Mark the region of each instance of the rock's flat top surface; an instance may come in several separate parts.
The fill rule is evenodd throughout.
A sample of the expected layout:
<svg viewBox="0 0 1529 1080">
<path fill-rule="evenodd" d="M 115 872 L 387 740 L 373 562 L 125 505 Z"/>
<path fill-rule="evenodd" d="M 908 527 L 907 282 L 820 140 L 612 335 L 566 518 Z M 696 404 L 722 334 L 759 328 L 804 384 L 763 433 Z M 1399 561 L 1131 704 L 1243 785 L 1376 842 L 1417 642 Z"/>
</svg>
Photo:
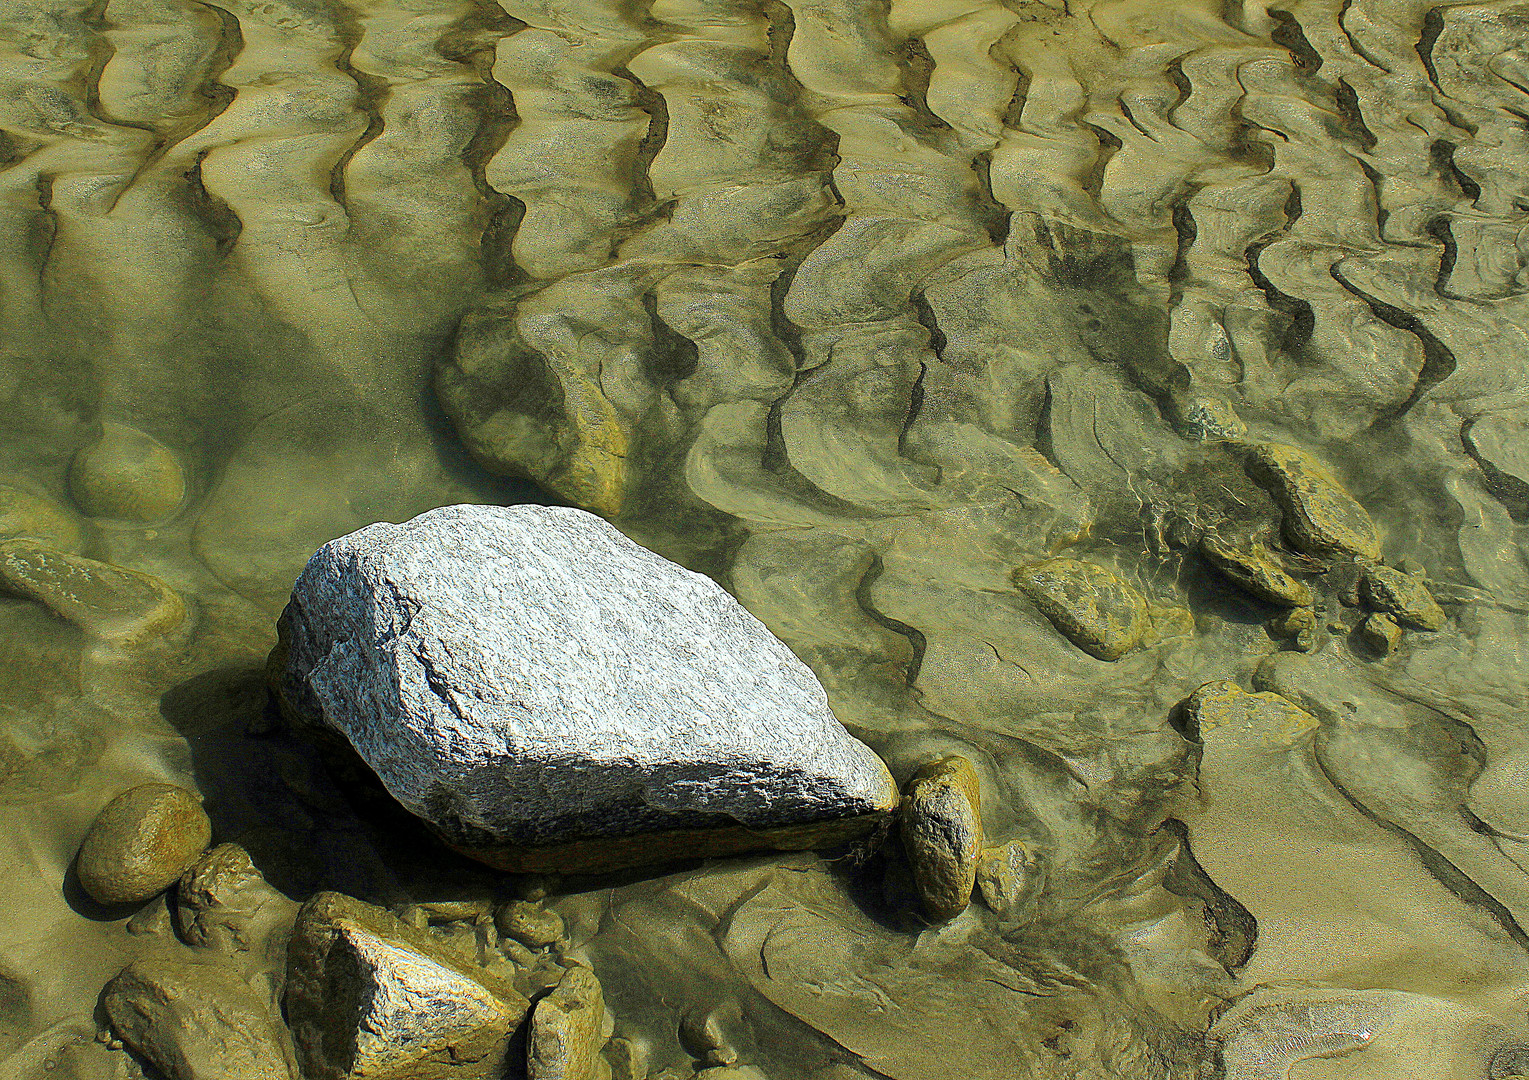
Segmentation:
<svg viewBox="0 0 1529 1080">
<path fill-rule="evenodd" d="M 331 542 L 315 555 L 297 583 L 286 615 L 290 646 L 280 690 L 290 710 L 342 732 L 398 800 L 458 844 L 553 844 L 579 839 L 738 824 L 764 830 L 886 810 L 895 803 L 895 786 L 880 759 L 839 725 L 814 674 L 716 583 L 640 547 L 599 518 L 574 508 L 455 506 L 431 511 L 402 525 L 376 524 Z"/>
</svg>

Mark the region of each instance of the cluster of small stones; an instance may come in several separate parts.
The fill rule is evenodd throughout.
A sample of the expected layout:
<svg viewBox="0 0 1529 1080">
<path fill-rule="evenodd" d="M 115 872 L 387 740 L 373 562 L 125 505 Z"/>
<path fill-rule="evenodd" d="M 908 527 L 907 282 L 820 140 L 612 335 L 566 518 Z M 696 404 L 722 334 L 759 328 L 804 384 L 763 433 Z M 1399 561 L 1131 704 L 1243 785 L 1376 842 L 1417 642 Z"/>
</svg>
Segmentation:
<svg viewBox="0 0 1529 1080">
<path fill-rule="evenodd" d="M 229 842 L 210 847 L 211 826 L 194 793 L 168 784 L 147 783 L 126 791 L 101 810 L 81 845 L 76 869 L 82 887 L 100 904 L 139 907 L 126 924 L 127 933 L 153 944 L 103 988 L 101 1041 L 113 1049 L 128 1048 L 170 1080 L 360 1080 L 496 1080 L 509 1074 L 544 1080 L 765 1080 L 762 1072 L 740 1061 L 715 1014 L 687 1014 L 678 1033 L 696 1066 L 651 1072 L 643 1042 L 619 1036 L 596 973 L 572 955 L 563 918 L 543 901 L 483 896 L 405 904 L 393 912 L 339 893 L 319 892 L 300 906 L 269 885 L 243 848 Z"/>
<path fill-rule="evenodd" d="M 95 528 L 150 528 L 175 517 L 186 499 L 185 474 L 172 451 L 150 436 L 126 426 L 107 422 L 96 436 L 74 454 L 68 475 L 68 494 L 77 511 L 43 494 L 0 487 L 0 592 L 39 603 L 97 639 L 131 647 L 171 635 L 187 622 L 188 609 L 182 597 L 156 576 L 87 557 Z"/>
<path fill-rule="evenodd" d="M 1243 453 L 1247 474 L 1266 489 L 1280 509 L 1285 550 L 1255 537 L 1224 535 L 1212 528 L 1199 535 L 1194 547 L 1201 559 L 1233 587 L 1264 604 L 1281 609 L 1267 624 L 1271 637 L 1308 653 L 1319 647 L 1324 633 L 1348 635 L 1373 657 L 1387 656 L 1401 646 L 1404 630 L 1438 631 L 1447 624 L 1447 615 L 1430 592 L 1421 568 L 1397 569 L 1382 562 L 1380 533 L 1367 511 L 1318 460 L 1298 447 L 1233 440 L 1227 443 Z M 1074 558 L 1056 557 L 1016 568 L 1013 583 L 1062 635 L 1087 654 L 1111 663 L 1160 639 L 1192 631 L 1193 617 L 1183 608 L 1153 606 L 1135 587 L 1110 568 Z M 1315 576 L 1335 586 L 1337 604 L 1360 612 L 1353 625 L 1335 611 L 1324 619 L 1321 595 L 1308 578 Z"/>
</svg>

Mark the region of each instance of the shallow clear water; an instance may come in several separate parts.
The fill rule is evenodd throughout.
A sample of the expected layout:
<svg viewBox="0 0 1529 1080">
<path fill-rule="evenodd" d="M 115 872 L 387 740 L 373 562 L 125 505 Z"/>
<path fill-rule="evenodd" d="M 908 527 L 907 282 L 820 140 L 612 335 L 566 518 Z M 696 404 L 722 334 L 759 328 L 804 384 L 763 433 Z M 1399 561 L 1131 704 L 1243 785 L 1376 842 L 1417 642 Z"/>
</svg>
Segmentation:
<svg viewBox="0 0 1529 1080">
<path fill-rule="evenodd" d="M 681 1021 L 713 1010 L 740 1060 L 773 1080 L 950 1077 L 1491 1078 L 1529 1074 L 1529 545 L 1529 60 L 1529 5 L 1388 0 L 1010 0 L 544 0 L 6 0 L 0 7 L 0 556 L 0 898 L 0 1074 L 94 1078 L 142 1076 L 139 1058 L 96 1039 L 100 988 L 132 958 L 165 945 L 82 895 L 69 867 L 101 805 L 133 783 L 161 778 L 201 792 L 218 840 L 241 843 L 271 884 L 296 901 L 329 887 L 393 908 L 550 887 L 575 954 L 599 973 L 618 1034 L 647 1046 L 654 1076 L 699 1067 Z M 912 914 L 897 858 L 754 857 L 616 883 L 507 881 L 450 854 L 332 779 L 309 747 L 271 728 L 263 670 L 293 578 L 328 538 L 453 502 L 561 501 L 602 513 L 640 542 L 721 582 L 819 674 L 838 717 L 904 780 L 931 757 L 960 752 L 978 767 L 987 842 L 1027 845 L 1023 894 L 931 927 Z M 1014 572 L 1061 556 L 1110 571 L 1105 615 L 1079 630 Z M 1391 620 L 1373 563 L 1440 609 Z"/>
</svg>

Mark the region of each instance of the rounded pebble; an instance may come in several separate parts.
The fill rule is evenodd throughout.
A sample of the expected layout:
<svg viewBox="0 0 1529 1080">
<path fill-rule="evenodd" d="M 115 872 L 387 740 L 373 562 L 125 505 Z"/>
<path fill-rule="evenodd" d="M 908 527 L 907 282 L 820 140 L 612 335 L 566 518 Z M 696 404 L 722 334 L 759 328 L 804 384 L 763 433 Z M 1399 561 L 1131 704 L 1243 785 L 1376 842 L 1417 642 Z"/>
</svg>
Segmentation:
<svg viewBox="0 0 1529 1080">
<path fill-rule="evenodd" d="M 124 425 L 103 422 L 101 435 L 75 452 L 69 471 L 69 490 L 77 505 L 89 516 L 138 522 L 156 522 L 172 516 L 185 497 L 185 478 L 180 465 L 171 450 L 149 435 Z"/>
<path fill-rule="evenodd" d="M 98 814 L 80 848 L 77 867 L 80 884 L 91 897 L 104 905 L 146 901 L 169 887 L 206 849 L 211 839 L 211 823 L 196 796 L 185 789 L 162 783 L 146 783 L 133 788 L 116 797 Z"/>
</svg>

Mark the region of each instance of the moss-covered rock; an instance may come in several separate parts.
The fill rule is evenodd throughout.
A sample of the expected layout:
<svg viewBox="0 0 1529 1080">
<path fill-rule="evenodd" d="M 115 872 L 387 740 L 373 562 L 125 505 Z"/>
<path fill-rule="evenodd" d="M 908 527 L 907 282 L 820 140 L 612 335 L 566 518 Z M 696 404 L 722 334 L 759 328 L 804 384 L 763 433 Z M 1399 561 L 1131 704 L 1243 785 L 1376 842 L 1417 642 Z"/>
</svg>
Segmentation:
<svg viewBox="0 0 1529 1080">
<path fill-rule="evenodd" d="M 1311 555 L 1322 557 L 1346 556 L 1375 561 L 1381 556 L 1379 532 L 1367 511 L 1314 456 L 1296 447 L 1277 444 L 1254 444 L 1248 448 L 1248 473 L 1268 490 L 1283 511 L 1285 534 L 1292 544 Z"/>
<path fill-rule="evenodd" d="M 1264 545 L 1256 543 L 1241 545 L 1234 544 L 1212 533 L 1206 533 L 1200 540 L 1199 551 L 1207 562 L 1235 584 L 1252 595 L 1269 603 L 1292 608 L 1304 607 L 1312 602 L 1312 595 L 1308 586 L 1288 573 L 1279 563 L 1276 556 Z"/>
<path fill-rule="evenodd" d="M 1055 558 L 1016 569 L 1013 581 L 1062 634 L 1084 651 L 1102 660 L 1116 661 L 1141 643 L 1152 627 L 1151 611 L 1144 597 L 1113 572 L 1099 566 L 1069 558 Z"/>
<path fill-rule="evenodd" d="M 1385 565 L 1377 564 L 1366 568 L 1360 581 L 1360 597 L 1369 607 L 1393 616 L 1398 623 L 1417 629 L 1435 631 L 1443 628 L 1447 622 L 1447 617 L 1424 583 L 1417 578 Z"/>
</svg>

